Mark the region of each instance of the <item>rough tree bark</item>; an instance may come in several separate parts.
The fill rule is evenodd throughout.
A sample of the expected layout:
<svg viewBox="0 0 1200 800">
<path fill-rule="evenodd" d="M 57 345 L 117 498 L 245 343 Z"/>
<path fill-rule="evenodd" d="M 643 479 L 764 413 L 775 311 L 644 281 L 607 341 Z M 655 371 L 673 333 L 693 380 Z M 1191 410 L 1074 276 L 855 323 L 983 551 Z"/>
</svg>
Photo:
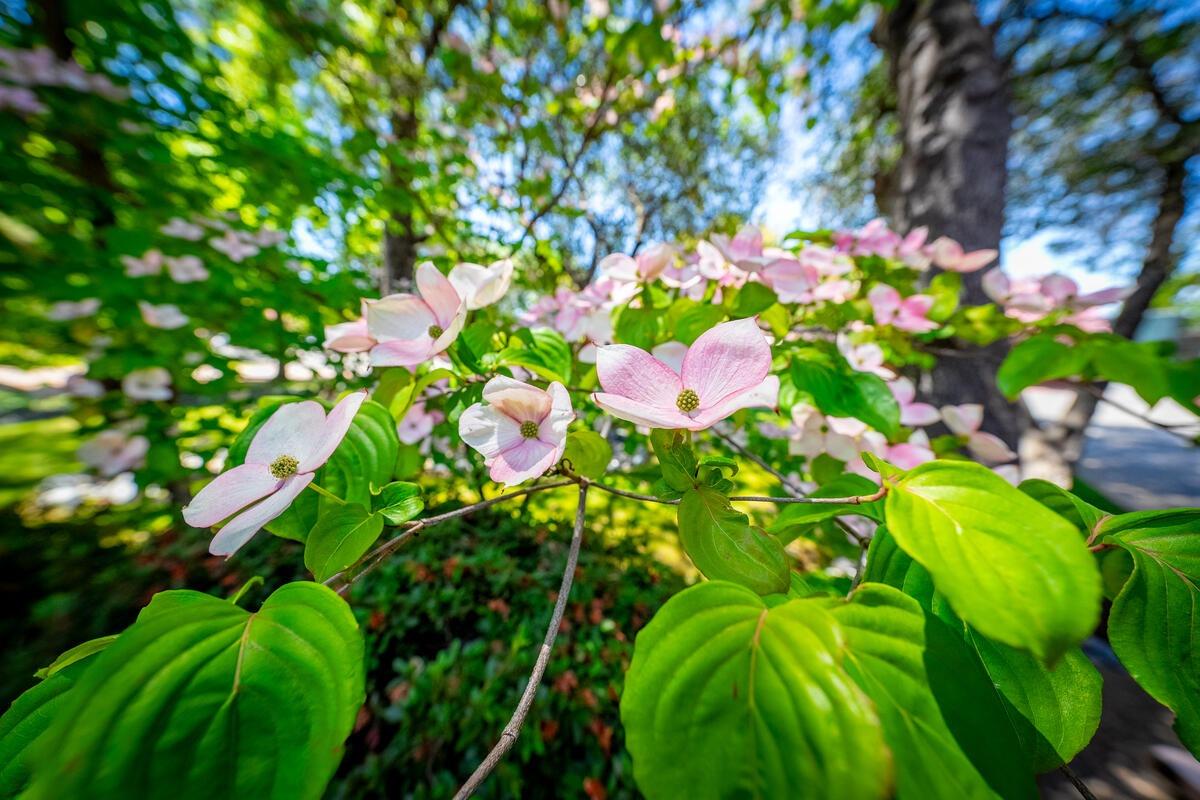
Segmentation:
<svg viewBox="0 0 1200 800">
<path fill-rule="evenodd" d="M 411 286 L 414 273 L 418 246 L 423 238 L 417 231 L 411 206 L 392 208 L 384 238 L 384 260 L 380 283 L 381 296 L 385 296 L 396 291 L 407 291 Z M 418 133 L 418 122 L 415 109 L 394 112 L 391 119 L 393 135 L 401 142 L 414 142 Z M 392 164 L 389 168 L 389 180 L 393 190 L 401 192 L 412 191 L 411 178 L 405 171 Z"/>
<path fill-rule="evenodd" d="M 991 35 L 978 18 L 973 0 L 899 0 L 878 22 L 874 36 L 885 52 L 896 98 L 902 148 L 898 162 L 887 183 L 891 198 L 880 204 L 900 231 L 928 225 L 932 236 L 947 235 L 959 241 L 968 249 L 999 248 L 1004 220 L 1008 146 L 1012 122 L 1004 70 L 996 54 Z M 985 427 L 1015 447 L 1029 423 L 1028 415 L 1005 399 L 995 385 L 995 372 L 1007 349 L 1001 345 L 962 352 L 964 357 L 943 359 L 933 371 L 931 385 L 922 388 L 934 404 L 976 402 L 985 405 Z M 964 300 L 969 303 L 987 302 L 981 283 L 982 272 L 964 276 Z"/>
</svg>

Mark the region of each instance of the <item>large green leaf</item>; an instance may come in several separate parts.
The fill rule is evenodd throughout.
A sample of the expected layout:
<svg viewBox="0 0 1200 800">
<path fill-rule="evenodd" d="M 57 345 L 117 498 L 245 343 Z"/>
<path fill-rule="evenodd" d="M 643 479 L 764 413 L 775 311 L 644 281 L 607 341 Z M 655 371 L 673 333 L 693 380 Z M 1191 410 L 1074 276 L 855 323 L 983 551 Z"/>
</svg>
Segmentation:
<svg viewBox="0 0 1200 800">
<path fill-rule="evenodd" d="M 0 720 L 0 797 L 16 797 L 27 785 L 31 776 L 30 754 L 38 741 L 45 733 L 68 700 L 68 693 L 98 651 L 93 650 L 85 656 L 66 664 L 19 696 Z"/>
<path fill-rule="evenodd" d="M 853 593 L 849 602 L 837 601 L 830 608 L 846 637 L 845 669 L 874 702 L 883 727 L 883 735 L 894 757 L 898 800 L 999 798 L 966 756 L 946 724 L 932 692 L 925 668 L 925 616 L 920 605 L 897 589 L 882 584 L 864 583 Z"/>
<path fill-rule="evenodd" d="M 787 592 L 789 584 L 789 571 L 787 557 L 779 540 L 750 524 L 746 515 L 733 509 L 725 495 L 707 486 L 698 486 L 685 492 L 678 508 L 678 523 L 681 542 L 685 551 L 702 573 L 710 579 L 734 581 L 760 594 Z"/>
<path fill-rule="evenodd" d="M 570 383 L 573 359 L 570 346 L 559 332 L 546 328 L 521 328 L 512 333 L 508 346 L 499 355 L 499 363 L 524 367 L 547 381 L 558 381 L 566 384 Z"/>
<path fill-rule="evenodd" d="M 986 636 L 1029 651 L 1050 663 L 1093 632 L 1098 622 L 1101 596 L 1099 574 L 1094 560 L 1075 528 L 1067 521 L 1007 483 L 988 468 L 969 462 L 939 460 L 918 466 L 893 484 L 886 501 L 888 528 L 901 548 L 929 571 L 936 586 L 960 618 Z"/>
<path fill-rule="evenodd" d="M 385 485 L 392 477 L 399 449 L 399 443 L 395 422 L 386 408 L 372 400 L 362 404 L 342 442 L 326 464 L 316 473 L 315 482 L 338 497 L 367 506 L 371 504 L 371 488 Z M 281 537 L 304 541 L 319 515 L 335 505 L 334 501 L 321 497 L 314 492 L 301 492 L 285 512 L 265 526 L 268 531 Z M 231 467 L 241 464 L 255 434 L 278 407 L 297 398 L 270 398 L 252 417 L 230 448 L 228 462 Z"/>
<path fill-rule="evenodd" d="M 331 590 L 313 583 L 290 583 L 275 591 L 255 614 L 214 597 L 194 592 L 168 592 L 159 594 L 114 644 L 90 660 L 31 754 L 33 773 L 27 799 L 70 797 L 187 799 L 219 797 L 317 798 L 333 773 L 364 696 L 363 641 L 348 606 Z"/>
<path fill-rule="evenodd" d="M 1114 651 L 1137 682 L 1153 697 L 1176 713 L 1176 729 L 1182 742 L 1195 754 L 1200 755 L 1200 614 L 1196 613 L 1200 603 L 1200 508 L 1130 513 L 1109 518 L 1099 525 L 1099 542 L 1122 546 L 1133 558 L 1133 571 L 1113 603 L 1109 621 L 1109 639 Z"/>
<path fill-rule="evenodd" d="M 990 640 L 963 624 L 935 588 L 928 572 L 899 548 L 886 528 L 879 528 L 870 547 L 865 581 L 885 582 L 917 600 L 926 614 L 926 666 L 933 690 L 946 721 L 965 752 L 997 793 L 1004 797 L 1031 797 L 1036 794 L 1030 776 L 1070 761 L 1094 736 L 1101 709 L 1101 676 L 1079 648 L 1070 649 L 1053 669 L 1049 669 L 1028 653 Z"/>
<path fill-rule="evenodd" d="M 872 374 L 852 370 L 842 357 L 807 348 L 797 353 L 791 362 L 790 376 L 796 389 L 809 395 L 815 406 L 827 415 L 857 418 L 890 437 L 896 434 L 899 428 L 900 411 L 899 405 L 883 380 Z"/>
<path fill-rule="evenodd" d="M 1012 348 L 997 372 L 997 385 L 1009 399 L 1013 399 L 1025 388 L 1052 379 L 1072 376 L 1081 373 L 1086 368 L 1089 358 L 1088 349 L 1059 342 L 1055 334 L 1044 333 L 1033 336 Z"/>
<path fill-rule="evenodd" d="M 346 504 L 336 506 L 321 514 L 305 541 L 304 563 L 318 581 L 323 581 L 353 564 L 363 555 L 378 538 L 384 523 L 383 515 L 371 513 L 367 508 L 358 504 Z"/>
<path fill-rule="evenodd" d="M 724 582 L 707 582 L 673 596 L 638 635 L 621 703 L 621 715 L 638 785 L 650 800 L 728 798 L 880 798 L 889 787 L 890 761 L 872 704 L 841 667 L 844 649 L 838 625 L 816 600 L 792 600 L 768 609 L 763 600 L 747 588 Z"/>
</svg>

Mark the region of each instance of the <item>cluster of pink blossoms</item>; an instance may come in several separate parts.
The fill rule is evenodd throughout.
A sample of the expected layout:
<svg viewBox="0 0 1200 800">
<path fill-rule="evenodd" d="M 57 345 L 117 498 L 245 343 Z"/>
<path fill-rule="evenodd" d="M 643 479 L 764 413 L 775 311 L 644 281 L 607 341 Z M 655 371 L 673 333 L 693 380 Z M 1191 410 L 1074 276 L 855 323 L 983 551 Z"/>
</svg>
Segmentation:
<svg viewBox="0 0 1200 800">
<path fill-rule="evenodd" d="M 761 281 L 785 303 L 845 302 L 859 297 L 860 282 L 850 279 L 855 257 L 874 256 L 899 260 L 917 271 L 937 267 L 962 273 L 978 270 L 995 260 L 995 251 L 968 252 L 946 237 L 927 243 L 924 229 L 900 238 L 877 219 L 858 230 L 838 233 L 833 247 L 810 245 L 795 253 L 765 246 L 759 229 L 746 225 L 732 238 L 713 236 L 688 254 L 662 243 L 633 256 L 614 254 L 600 261 L 597 278 L 580 292 L 564 289 L 534 302 L 519 318 L 527 325 L 546 324 L 594 356 L 600 390 L 590 395 L 594 403 L 612 416 L 649 428 L 705 430 L 743 408 L 777 408 L 780 382 L 772 373 L 771 340 L 753 317 L 717 324 L 689 345 L 668 341 L 649 352 L 627 344 L 612 344 L 611 313 L 623 303 L 638 304 L 641 287 L 657 281 L 683 296 L 720 302 L 724 289 Z M 860 321 L 837 336 L 838 347 L 852 368 L 884 377 L 899 407 L 901 424 L 917 430 L 896 444 L 858 419 L 829 416 L 806 404 L 794 404 L 788 424 L 760 426 L 765 436 L 789 439 L 789 452 L 811 458 L 826 453 L 846 463 L 848 470 L 870 475 L 862 457 L 867 451 L 906 469 L 936 458 L 924 428 L 941 422 L 978 460 L 1009 473 L 1016 455 L 1000 439 L 981 430 L 984 409 L 974 404 L 938 408 L 917 401 L 914 384 L 886 367 L 883 348 L 871 341 L 852 341 L 871 335 L 873 327 Z M 328 417 L 313 402 L 284 406 L 253 441 L 246 464 L 219 476 L 184 512 L 191 523 L 211 526 L 238 509 L 246 509 L 214 539 L 213 553 L 230 554 L 284 509 L 337 447 L 363 398 L 357 393 L 342 401 Z M 489 265 L 459 264 L 446 276 L 428 262 L 417 267 L 415 292 L 363 301 L 363 318 L 327 329 L 327 348 L 346 353 L 368 352 L 372 366 L 416 367 L 437 358 L 452 344 L 465 325 L 468 312 L 498 302 L 508 290 L 514 269 L 509 261 Z M 463 411 L 458 424 L 461 439 L 482 454 L 492 479 L 510 486 L 542 475 L 560 461 L 575 413 L 569 391 L 558 381 L 543 389 L 514 377 L 498 376 L 487 381 L 480 402 Z M 927 317 L 934 301 L 926 295 L 903 296 L 895 287 L 877 282 L 866 295 L 875 325 L 916 333 L 932 332 L 938 325 Z M 995 271 L 986 284 L 1013 309 L 1033 309 L 1035 292 L 1073 310 L 1119 298 L 1115 294 L 1079 295 L 1077 288 L 1053 276 L 1031 287 L 1011 284 Z M 428 409 L 421 397 L 397 426 L 404 443 L 425 441 L 444 416 Z M 173 220 L 173 231 L 187 238 L 195 231 Z"/>
<path fill-rule="evenodd" d="M 983 276 L 983 288 L 990 298 L 1005 309 L 1006 315 L 1025 323 L 1037 322 L 1058 313 L 1060 322 L 1073 325 L 1086 332 L 1106 332 L 1111 330 L 1111 323 L 1100 312 L 1099 307 L 1124 300 L 1132 291 L 1132 287 L 1113 287 L 1090 293 L 1081 293 L 1076 281 L 1059 274 L 1052 274 L 1038 278 L 1012 280 L 998 268 Z"/>
</svg>

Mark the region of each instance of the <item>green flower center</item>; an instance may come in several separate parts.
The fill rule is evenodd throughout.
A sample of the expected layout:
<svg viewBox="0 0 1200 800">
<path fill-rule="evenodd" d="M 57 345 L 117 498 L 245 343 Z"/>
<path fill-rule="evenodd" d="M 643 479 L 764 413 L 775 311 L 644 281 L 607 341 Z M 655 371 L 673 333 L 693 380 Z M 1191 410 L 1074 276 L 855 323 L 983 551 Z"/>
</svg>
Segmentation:
<svg viewBox="0 0 1200 800">
<path fill-rule="evenodd" d="M 693 389 L 685 389 L 678 394 L 677 402 L 677 407 L 682 411 L 686 413 L 696 410 L 700 404 L 700 400 L 698 395 Z"/>
<path fill-rule="evenodd" d="M 539 432 L 539 427 L 537 423 L 532 421 L 523 421 L 519 428 L 521 436 L 527 439 L 537 438 Z"/>
<path fill-rule="evenodd" d="M 436 324 L 429 326 L 428 333 L 431 338 L 436 339 L 443 335 L 444 329 Z"/>
<path fill-rule="evenodd" d="M 295 457 L 288 455 L 281 455 L 274 460 L 269 467 L 270 473 L 278 479 L 282 479 L 290 477 L 296 474 L 298 467 L 298 461 Z"/>
</svg>

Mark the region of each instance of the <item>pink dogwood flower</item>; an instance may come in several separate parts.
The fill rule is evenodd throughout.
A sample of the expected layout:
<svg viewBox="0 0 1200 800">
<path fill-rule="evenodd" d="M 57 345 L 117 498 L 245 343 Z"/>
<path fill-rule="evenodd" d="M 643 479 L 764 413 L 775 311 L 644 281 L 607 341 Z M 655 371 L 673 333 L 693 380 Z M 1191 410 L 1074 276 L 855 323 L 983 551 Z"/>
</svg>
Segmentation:
<svg viewBox="0 0 1200 800">
<path fill-rule="evenodd" d="M 1018 456 L 997 436 L 980 430 L 983 419 L 983 406 L 979 404 L 945 405 L 941 410 L 942 419 L 947 428 L 956 436 L 965 437 L 968 450 L 977 458 L 988 464 L 998 464 L 1015 460 Z"/>
<path fill-rule="evenodd" d="M 367 395 L 362 391 L 347 395 L 327 414 L 315 400 L 284 404 L 263 424 L 251 442 L 244 463 L 223 473 L 203 488 L 183 510 L 184 521 L 196 528 L 209 527 L 235 514 L 217 533 L 210 544 L 209 551 L 212 555 L 231 556 L 265 525 L 278 517 L 313 480 L 315 472 L 326 463 L 340 444 Z"/>
<path fill-rule="evenodd" d="M 568 426 L 575 417 L 568 392 L 560 382 L 553 382 L 544 390 L 506 376 L 498 376 L 488 381 L 483 390 L 483 403 L 476 404 L 464 411 L 459 420 L 459 434 L 465 442 L 483 455 L 492 480 L 511 486 L 542 475 L 560 460 L 564 451 Z"/>
<path fill-rule="evenodd" d="M 165 263 L 170 277 L 177 283 L 188 283 L 206 280 L 210 275 L 200 258 L 194 255 L 184 255 L 177 257 L 165 257 Z"/>
<path fill-rule="evenodd" d="M 444 419 L 444 414 L 438 410 L 427 411 L 424 402 L 417 402 L 410 407 L 402 420 L 397 426 L 398 437 L 402 443 L 410 445 L 425 442 L 431 434 L 435 426 Z"/>
<path fill-rule="evenodd" d="M 85 464 L 96 469 L 101 476 L 110 478 L 120 473 L 136 469 L 142 465 L 149 450 L 149 441 L 145 436 L 138 434 L 132 435 L 126 430 L 112 428 L 101 432 L 81 445 L 77 451 L 78 458 Z"/>
<path fill-rule="evenodd" d="M 876 323 L 882 325 L 891 325 L 897 329 L 912 332 L 926 332 L 934 330 L 938 327 L 938 323 L 928 319 L 927 315 L 932 308 L 934 300 L 931 296 L 918 294 L 903 298 L 895 288 L 885 284 L 877 284 L 868 293 L 868 300 L 872 307 Z"/>
<path fill-rule="evenodd" d="M 615 281 L 634 283 L 648 283 L 658 278 L 675 260 L 675 250 L 670 245 L 659 243 L 650 246 L 635 256 L 618 253 L 610 254 L 600 261 L 598 267 L 599 272 Z"/>
<path fill-rule="evenodd" d="M 376 301 L 368 301 L 366 317 L 369 335 L 380 342 L 369 351 L 373 366 L 415 366 L 446 350 L 458 336 L 465 324 L 467 309 L 465 303 L 449 280 L 430 262 L 424 262 L 416 269 L 417 294 L 394 294 Z"/>
<path fill-rule="evenodd" d="M 173 330 L 185 326 L 190 318 L 185 314 L 174 304 L 155 305 L 144 301 L 138 301 L 139 310 L 145 323 L 151 327 L 166 330 Z"/>
<path fill-rule="evenodd" d="M 448 276 L 448 280 L 463 299 L 468 310 L 477 310 L 496 303 L 507 293 L 513 277 L 514 267 L 511 259 L 501 259 L 486 267 L 472 263 L 461 263 L 452 268 Z"/>
<path fill-rule="evenodd" d="M 598 348 L 597 373 L 603 392 L 593 393 L 593 401 L 607 412 L 621 419 L 654 428 L 702 430 L 743 408 L 758 406 L 771 407 L 777 404 L 779 378 L 769 374 L 771 366 L 770 348 L 754 317 L 720 324 L 699 336 L 683 356 L 680 372 L 643 350 L 629 345 L 618 344 Z"/>
<path fill-rule="evenodd" d="M 772 261 L 758 273 L 763 282 L 776 292 L 780 303 L 807 303 L 813 300 L 813 291 L 820 282 L 820 275 L 817 268 L 800 260 L 789 258 L 781 258 Z"/>
<path fill-rule="evenodd" d="M 161 273 L 164 262 L 164 255 L 157 249 L 151 249 L 143 254 L 141 258 L 123 254 L 119 259 L 124 267 L 127 277 L 141 277 L 157 275 Z"/>
<path fill-rule="evenodd" d="M 246 241 L 244 237 L 232 230 L 227 230 L 223 236 L 209 239 L 210 246 L 223 254 L 232 261 L 239 263 L 250 257 L 257 255 L 260 251 L 260 247 L 250 241 Z"/>
<path fill-rule="evenodd" d="M 765 251 L 763 234 L 756 226 L 748 224 L 741 227 L 732 239 L 721 235 L 712 235 L 709 239 L 728 261 L 747 273 L 756 273 L 772 262 L 778 259 L 780 254 Z"/>
<path fill-rule="evenodd" d="M 188 222 L 178 216 L 170 218 L 168 222 L 159 228 L 160 233 L 164 235 L 189 241 L 197 241 L 203 237 L 205 232 L 202 226 Z"/>
<path fill-rule="evenodd" d="M 364 352 L 369 350 L 379 342 L 369 334 L 366 317 L 358 320 L 326 326 L 324 347 L 335 352 L 348 353 Z"/>
<path fill-rule="evenodd" d="M 975 251 L 967 252 L 959 242 L 946 236 L 941 236 L 930 245 L 930 254 L 932 262 L 941 269 L 962 273 L 968 273 L 978 271 L 992 262 L 998 257 L 998 251 L 991 249 L 983 249 Z"/>
<path fill-rule="evenodd" d="M 904 377 L 900 377 L 887 384 L 900 408 L 900 423 L 907 426 L 926 426 L 934 424 L 939 421 L 940 417 L 938 410 L 930 404 L 915 402 L 915 388 L 910 379 Z"/>
</svg>

